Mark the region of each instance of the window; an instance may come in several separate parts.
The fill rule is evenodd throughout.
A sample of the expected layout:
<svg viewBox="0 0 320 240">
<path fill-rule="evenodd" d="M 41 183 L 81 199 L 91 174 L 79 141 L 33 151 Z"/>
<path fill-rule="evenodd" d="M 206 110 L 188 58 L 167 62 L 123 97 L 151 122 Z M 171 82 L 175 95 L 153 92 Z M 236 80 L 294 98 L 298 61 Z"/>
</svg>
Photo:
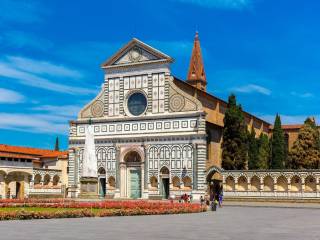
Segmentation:
<svg viewBox="0 0 320 240">
<path fill-rule="evenodd" d="M 131 95 L 130 95 L 128 99 L 127 106 L 129 111 L 132 115 L 137 116 L 141 115 L 145 110 L 147 106 L 147 100 L 144 94 L 139 92 L 136 92 Z"/>
</svg>

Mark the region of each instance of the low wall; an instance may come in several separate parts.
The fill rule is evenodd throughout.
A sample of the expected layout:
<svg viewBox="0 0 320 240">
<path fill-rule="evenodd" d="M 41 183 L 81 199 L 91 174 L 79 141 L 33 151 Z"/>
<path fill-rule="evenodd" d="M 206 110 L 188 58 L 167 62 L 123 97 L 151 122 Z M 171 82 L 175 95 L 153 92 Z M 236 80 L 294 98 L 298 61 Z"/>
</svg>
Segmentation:
<svg viewBox="0 0 320 240">
<path fill-rule="evenodd" d="M 232 197 L 265 198 L 278 198 L 299 199 L 320 198 L 320 170 L 246 170 L 240 171 L 236 170 L 230 171 L 222 171 L 221 173 L 223 181 L 224 193 L 224 197 Z"/>
</svg>

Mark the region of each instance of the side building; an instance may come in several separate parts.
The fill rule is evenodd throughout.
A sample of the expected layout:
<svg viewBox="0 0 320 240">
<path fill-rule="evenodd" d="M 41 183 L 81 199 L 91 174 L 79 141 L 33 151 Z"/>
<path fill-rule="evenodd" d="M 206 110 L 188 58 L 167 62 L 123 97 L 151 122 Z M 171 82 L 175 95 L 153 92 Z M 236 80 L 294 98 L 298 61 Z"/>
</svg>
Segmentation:
<svg viewBox="0 0 320 240">
<path fill-rule="evenodd" d="M 57 151 L 25 147 L 0 144 L 0 198 L 17 198 L 40 197 L 62 197 L 64 194 L 67 182 L 67 174 L 68 152 Z"/>
</svg>

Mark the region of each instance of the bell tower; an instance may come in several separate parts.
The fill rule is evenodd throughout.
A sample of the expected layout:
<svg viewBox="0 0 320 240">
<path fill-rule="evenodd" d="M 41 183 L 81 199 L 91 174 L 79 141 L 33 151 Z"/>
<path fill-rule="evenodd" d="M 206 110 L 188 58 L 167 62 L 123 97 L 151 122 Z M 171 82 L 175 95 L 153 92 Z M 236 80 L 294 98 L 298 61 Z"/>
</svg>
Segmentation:
<svg viewBox="0 0 320 240">
<path fill-rule="evenodd" d="M 199 36 L 198 32 L 197 31 L 194 39 L 194 43 L 191 57 L 190 62 L 189 69 L 187 77 L 187 83 L 203 91 L 206 91 L 206 87 L 207 83 L 206 78 L 203 61 L 201 51 Z"/>
</svg>

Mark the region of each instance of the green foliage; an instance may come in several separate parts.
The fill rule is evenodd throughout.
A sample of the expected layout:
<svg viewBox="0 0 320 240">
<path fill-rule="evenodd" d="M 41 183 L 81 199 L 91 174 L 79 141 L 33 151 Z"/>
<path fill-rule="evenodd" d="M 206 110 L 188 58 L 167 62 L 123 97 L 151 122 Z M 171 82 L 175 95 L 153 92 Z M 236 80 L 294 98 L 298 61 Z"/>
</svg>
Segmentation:
<svg viewBox="0 0 320 240">
<path fill-rule="evenodd" d="M 285 145 L 286 147 L 284 135 L 281 125 L 281 120 L 279 115 L 277 113 L 275 120 L 272 137 L 271 142 L 271 166 L 269 166 L 273 169 L 283 169 L 285 165 L 286 157 L 286 152 Z"/>
<path fill-rule="evenodd" d="M 259 147 L 258 143 L 259 145 L 258 139 L 256 139 L 256 133 L 253 126 L 252 127 L 250 134 L 248 136 L 248 142 L 249 146 L 248 149 L 249 165 L 249 169 L 258 169 L 258 161 Z"/>
<path fill-rule="evenodd" d="M 293 146 L 290 152 L 289 156 L 289 160 L 292 168 L 300 169 L 302 168 L 311 169 L 315 169 L 320 167 L 320 143 L 319 145 L 320 140 L 319 131 L 316 126 L 315 121 L 309 118 L 308 118 L 299 132 L 298 137 Z"/>
<path fill-rule="evenodd" d="M 260 134 L 260 136 L 258 140 L 258 154 L 257 169 L 267 169 L 269 168 L 270 150 L 269 138 L 268 137 L 266 134 Z"/>
<path fill-rule="evenodd" d="M 236 169 L 240 170 L 242 169 L 246 169 L 248 161 L 248 143 L 247 145 L 248 137 L 247 128 L 245 122 L 241 106 L 236 104 L 236 99 L 235 95 L 230 95 L 228 102 L 228 107 L 225 114 L 224 123 L 223 137 L 222 148 L 222 167 L 227 170 L 231 170 Z"/>
<path fill-rule="evenodd" d="M 56 137 L 55 146 L 54 150 L 57 151 L 59 151 L 59 139 L 60 138 Z"/>
</svg>

